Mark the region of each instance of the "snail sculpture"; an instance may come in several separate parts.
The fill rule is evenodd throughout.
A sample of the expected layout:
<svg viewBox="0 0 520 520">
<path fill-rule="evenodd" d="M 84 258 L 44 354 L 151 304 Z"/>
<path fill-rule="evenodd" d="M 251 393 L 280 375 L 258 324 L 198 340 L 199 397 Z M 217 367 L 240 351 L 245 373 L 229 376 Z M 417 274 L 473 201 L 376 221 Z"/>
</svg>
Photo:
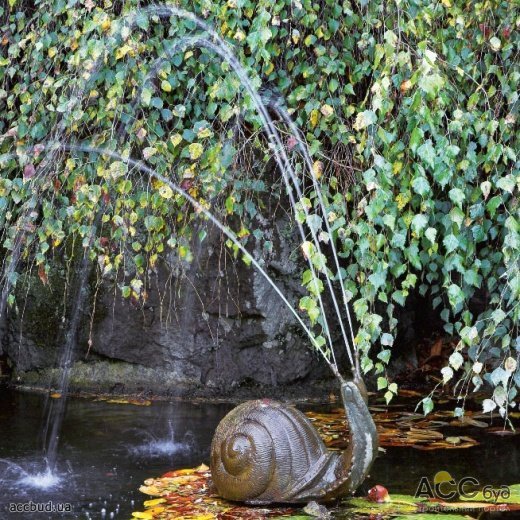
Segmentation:
<svg viewBox="0 0 520 520">
<path fill-rule="evenodd" d="M 214 486 L 218 494 L 225 499 L 242 502 L 252 505 L 264 505 L 272 503 L 305 503 L 311 501 L 329 501 L 344 495 L 353 493 L 366 477 L 378 450 L 378 437 L 376 428 L 367 406 L 366 393 L 363 383 L 343 382 L 341 386 L 341 394 L 349 427 L 349 445 L 344 452 L 330 452 L 309 419 L 300 411 L 279 402 L 265 399 L 245 402 L 232 410 L 218 425 L 212 442 L 210 467 Z"/>
</svg>

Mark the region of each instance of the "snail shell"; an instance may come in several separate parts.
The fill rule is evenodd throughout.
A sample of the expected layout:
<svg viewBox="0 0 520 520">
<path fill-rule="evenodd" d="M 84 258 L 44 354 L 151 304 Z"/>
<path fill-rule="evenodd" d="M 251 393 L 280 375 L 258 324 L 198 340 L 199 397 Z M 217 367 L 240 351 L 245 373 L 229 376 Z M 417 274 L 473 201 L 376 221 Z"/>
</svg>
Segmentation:
<svg viewBox="0 0 520 520">
<path fill-rule="evenodd" d="M 343 452 L 330 452 L 309 419 L 302 413 L 291 406 L 267 399 L 246 402 L 233 409 L 218 425 L 211 446 L 210 467 L 214 486 L 221 497 L 254 505 L 277 503 L 300 503 L 315 500 L 327 501 L 353 492 L 366 476 L 377 453 L 378 440 L 376 428 L 358 385 L 350 382 L 342 385 L 342 396 L 350 428 L 348 448 Z"/>
<path fill-rule="evenodd" d="M 219 424 L 213 439 L 211 450 L 211 470 L 213 482 L 220 495 L 226 499 L 257 504 L 264 504 L 274 502 L 300 502 L 308 499 L 298 499 L 299 492 L 308 486 L 315 476 L 319 476 L 337 455 L 328 451 L 319 435 L 307 417 L 293 407 L 272 400 L 257 400 L 243 403 L 231 411 Z"/>
</svg>

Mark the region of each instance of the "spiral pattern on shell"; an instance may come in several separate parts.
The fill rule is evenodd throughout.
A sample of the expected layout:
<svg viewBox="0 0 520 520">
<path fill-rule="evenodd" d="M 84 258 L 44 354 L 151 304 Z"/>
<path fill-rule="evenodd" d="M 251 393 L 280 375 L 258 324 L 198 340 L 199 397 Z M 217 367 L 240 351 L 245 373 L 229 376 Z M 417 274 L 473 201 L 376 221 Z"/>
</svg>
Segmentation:
<svg viewBox="0 0 520 520">
<path fill-rule="evenodd" d="M 305 415 L 294 408 L 274 401 L 260 400 L 245 402 L 232 410 L 218 425 L 211 447 L 211 469 L 213 482 L 220 496 L 230 500 L 262 503 L 291 501 L 301 483 L 321 465 L 326 464 L 330 454 L 315 429 Z"/>
</svg>

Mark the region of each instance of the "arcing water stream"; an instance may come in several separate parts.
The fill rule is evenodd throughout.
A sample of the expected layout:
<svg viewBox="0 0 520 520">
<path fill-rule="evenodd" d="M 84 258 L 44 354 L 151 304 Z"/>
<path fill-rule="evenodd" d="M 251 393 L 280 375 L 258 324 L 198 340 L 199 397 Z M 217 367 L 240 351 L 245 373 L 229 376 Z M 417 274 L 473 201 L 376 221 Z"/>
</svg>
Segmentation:
<svg viewBox="0 0 520 520">
<path fill-rule="evenodd" d="M 155 73 L 160 65 L 180 50 L 190 47 L 204 47 L 211 50 L 230 65 L 253 102 L 261 121 L 277 165 L 282 174 L 286 189 L 293 210 L 301 206 L 308 220 L 309 214 L 306 204 L 298 204 L 303 196 L 300 180 L 287 156 L 283 142 L 267 108 L 245 69 L 240 63 L 230 47 L 212 28 L 193 14 L 172 6 L 152 6 L 132 13 L 121 19 L 121 25 L 130 28 L 135 26 L 137 15 L 154 16 L 164 19 L 172 16 L 191 20 L 208 35 L 195 35 L 178 40 L 165 51 L 152 67 L 148 79 Z M 87 143 L 69 144 L 64 139 L 65 129 L 65 118 L 58 126 L 52 139 L 48 143 L 37 145 L 53 157 L 57 157 L 58 152 L 87 153 L 110 157 L 130 165 L 146 175 L 159 180 L 188 201 L 231 240 L 273 288 L 301 326 L 315 349 L 320 353 L 336 377 L 341 379 L 328 320 L 321 294 L 317 294 L 321 313 L 320 320 L 328 342 L 327 349 L 318 343 L 313 333 L 301 318 L 299 314 L 256 259 L 252 257 L 231 229 L 220 222 L 218 218 L 172 180 L 163 176 L 140 161 L 125 157 L 115 151 L 92 146 Z M 46 464 L 42 473 L 41 466 L 35 473 L 40 477 L 24 481 L 36 485 L 56 485 L 56 480 L 50 477 L 55 476 L 60 432 L 65 411 L 71 364 L 77 341 L 78 328 L 81 321 L 81 312 L 86 294 L 86 284 L 90 267 L 87 251 L 80 266 L 71 316 L 66 326 L 59 362 L 61 373 L 58 390 L 63 398 L 50 403 L 44 430 L 45 445 L 44 454 Z M 325 277 L 331 299 L 340 324 L 343 341 L 354 373 L 359 377 L 360 373 L 358 358 L 354 346 L 354 333 L 337 254 L 331 238 L 331 251 L 337 271 L 336 279 L 340 285 L 344 309 L 350 329 L 350 342 L 343 324 L 343 318 L 330 277 L 326 269 L 320 271 Z M 304 156 L 306 166 L 316 192 L 327 231 L 331 235 L 327 217 L 328 211 L 322 196 L 320 185 L 314 174 L 310 155 L 296 126 L 285 109 L 276 106 L 280 115 L 298 141 Z M 12 276 L 17 266 L 23 241 L 23 224 L 15 247 L 5 267 L 3 275 L 4 285 L 0 302 L 0 317 L 4 315 Z M 69 111 L 83 101 L 88 86 L 104 60 L 102 55 L 91 70 L 89 79 L 77 92 L 73 93 L 69 102 Z M 321 245 L 313 226 L 308 226 L 316 250 L 321 254 Z M 295 220 L 302 240 L 306 240 L 307 234 L 302 224 Z M 315 278 L 319 276 L 311 259 L 307 258 L 310 270 Z M 35 185 L 43 175 L 43 171 L 31 180 Z M 119 40 L 115 37 L 107 49 L 117 44 Z M 28 210 L 20 218 L 27 218 Z M 0 159 L 10 158 L 11 153 Z"/>
</svg>

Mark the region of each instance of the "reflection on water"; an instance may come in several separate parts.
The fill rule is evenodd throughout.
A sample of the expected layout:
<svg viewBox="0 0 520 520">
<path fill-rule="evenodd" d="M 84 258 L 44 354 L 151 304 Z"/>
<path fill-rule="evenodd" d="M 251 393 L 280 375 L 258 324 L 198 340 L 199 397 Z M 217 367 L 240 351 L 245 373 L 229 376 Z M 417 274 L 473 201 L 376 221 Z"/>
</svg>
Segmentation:
<svg viewBox="0 0 520 520">
<path fill-rule="evenodd" d="M 59 481 L 45 471 L 39 435 L 44 396 L 15 392 L 0 388 L 0 518 L 46 520 L 52 518 L 129 518 L 133 510 L 143 510 L 142 502 L 147 498 L 137 490 L 146 478 L 157 476 L 169 470 L 198 465 L 208 461 L 211 438 L 217 423 L 232 406 L 223 404 L 177 403 L 154 402 L 150 407 L 115 404 L 71 398 L 63 426 L 57 470 Z M 359 491 L 363 494 L 376 483 L 384 485 L 393 493 L 413 493 L 423 475 L 432 478 L 437 471 L 446 470 L 456 479 L 472 475 L 482 484 L 510 484 L 520 481 L 520 461 L 517 437 L 497 437 L 478 430 L 465 428 L 463 432 L 454 429 L 452 434 L 478 436 L 482 445 L 464 450 L 419 451 L 412 448 L 389 448 L 375 462 L 371 476 Z M 30 501 L 35 503 L 72 504 L 74 514 L 48 513 L 9 513 L 9 504 Z"/>
</svg>

